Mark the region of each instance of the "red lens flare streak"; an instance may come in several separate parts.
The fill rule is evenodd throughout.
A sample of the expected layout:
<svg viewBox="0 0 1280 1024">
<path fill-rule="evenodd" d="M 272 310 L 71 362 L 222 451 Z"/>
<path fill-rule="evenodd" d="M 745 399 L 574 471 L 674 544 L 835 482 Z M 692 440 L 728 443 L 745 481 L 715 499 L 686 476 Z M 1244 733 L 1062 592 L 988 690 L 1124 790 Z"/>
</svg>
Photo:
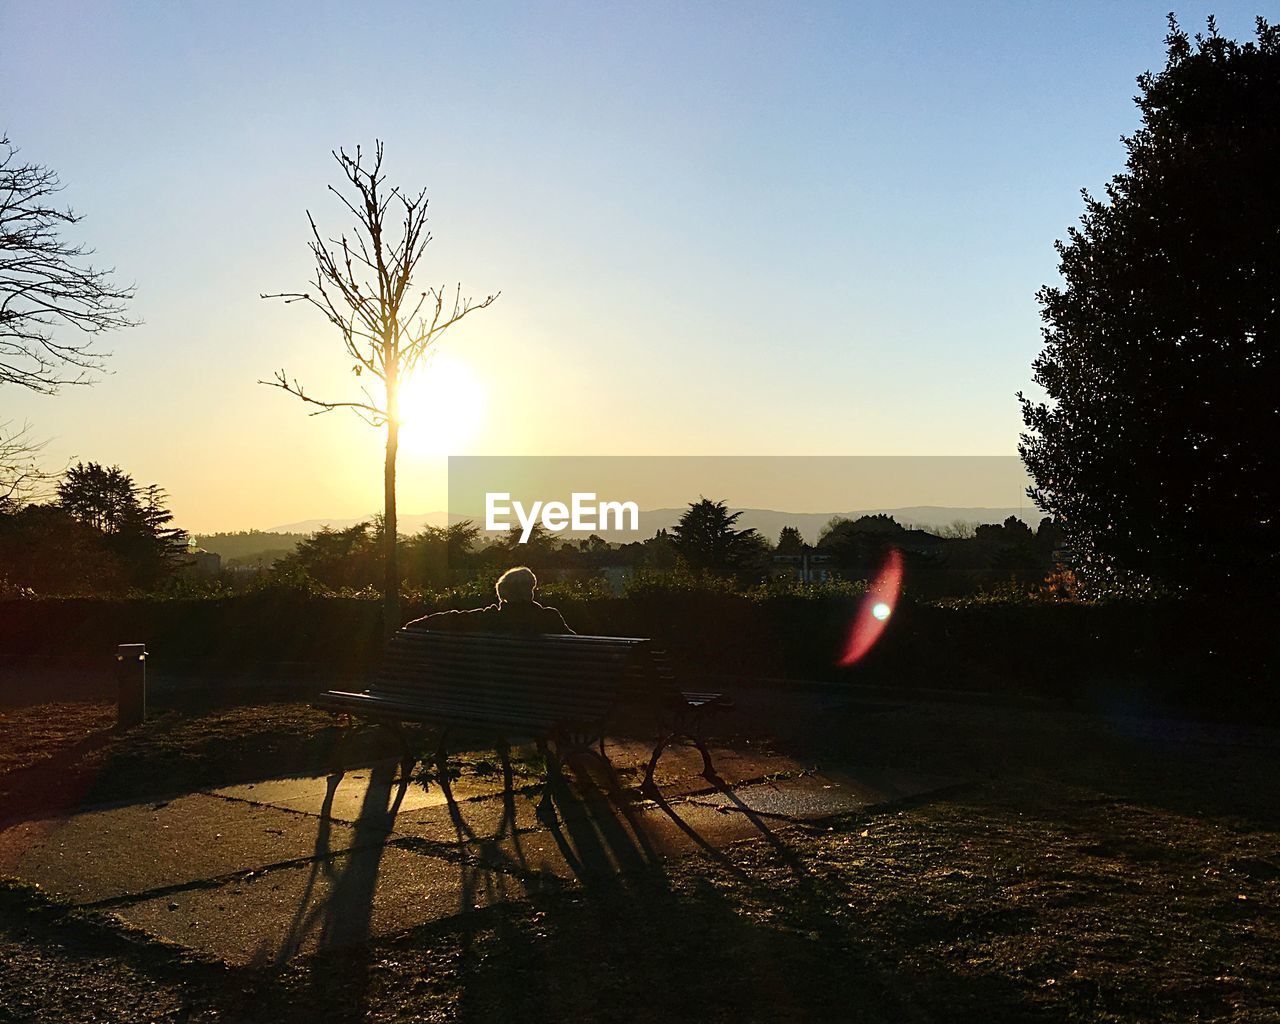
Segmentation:
<svg viewBox="0 0 1280 1024">
<path fill-rule="evenodd" d="M 882 635 L 893 612 L 900 593 L 903 573 L 903 560 L 900 552 L 894 547 L 888 553 L 877 575 L 871 583 L 855 616 L 844 652 L 838 664 L 845 667 L 854 665 L 866 655 Z"/>
</svg>

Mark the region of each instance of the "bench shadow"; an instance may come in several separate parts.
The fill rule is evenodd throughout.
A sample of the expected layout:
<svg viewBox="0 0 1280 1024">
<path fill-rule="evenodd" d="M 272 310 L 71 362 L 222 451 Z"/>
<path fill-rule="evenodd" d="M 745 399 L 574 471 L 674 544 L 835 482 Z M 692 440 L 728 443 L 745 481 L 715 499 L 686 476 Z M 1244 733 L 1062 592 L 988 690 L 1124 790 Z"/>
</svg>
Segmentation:
<svg viewBox="0 0 1280 1024">
<path fill-rule="evenodd" d="M 550 771 L 540 787 L 520 787 L 508 750 L 500 749 L 502 792 L 491 796 L 458 799 L 447 770 L 427 780 L 441 791 L 448 838 L 425 840 L 393 830 L 411 780 L 388 762 L 374 767 L 359 809 L 354 847 L 333 851 L 331 813 L 342 774 L 329 777 L 310 873 L 284 941 L 262 954 L 259 965 L 277 964 L 297 953 L 315 952 L 307 1000 L 329 1021 L 363 1020 L 381 1001 L 372 976 L 388 945 L 373 939 L 375 906 L 388 843 L 455 871 L 446 908 L 433 907 L 420 924 L 388 941 L 400 950 L 421 949 L 425 982 L 432 950 L 456 950 L 468 969 L 457 977 L 455 1011 L 460 1020 L 702 1020 L 712 1008 L 717 1019 L 766 1020 L 788 1019 L 897 1021 L 922 1018 L 949 1000 L 956 1020 L 1023 1019 L 1027 1009 L 1018 990 L 999 979 L 964 978 L 951 971 L 908 966 L 871 936 L 851 935 L 831 912 L 830 895 L 799 854 L 804 834 L 786 827 L 787 821 L 756 813 L 723 782 L 714 788 L 728 806 L 722 813 L 750 823 L 751 846 L 726 852 L 681 815 L 683 800 L 638 799 L 598 765 L 575 763 L 568 772 Z M 538 814 L 539 796 L 552 813 Z"/>
<path fill-rule="evenodd" d="M 459 865 L 469 893 L 494 885 L 494 877 L 525 876 L 527 909 L 462 917 L 455 922 L 464 951 L 476 966 L 460 994 L 459 1019 L 470 1021 L 599 1019 L 658 1020 L 843 1020 L 853 1017 L 894 1022 L 919 1018 L 910 980 L 871 943 L 852 950 L 834 920 L 818 912 L 805 932 L 774 922 L 797 906 L 822 907 L 828 899 L 780 827 L 787 822 L 755 813 L 720 779 L 714 791 L 725 794 L 733 809 L 721 813 L 743 816 L 753 829 L 735 841 L 760 840 L 769 869 L 763 876 L 743 868 L 680 814 L 681 801 L 669 801 L 659 792 L 640 802 L 620 786 L 617 776 L 590 762 L 574 765 L 572 778 L 552 770 L 543 786 L 555 816 L 542 822 L 569 870 L 549 880 L 522 852 L 514 808 L 504 815 L 504 829 L 491 838 L 496 854 Z M 460 839 L 484 848 L 486 841 L 467 825 L 466 805 L 447 800 Z M 983 1007 L 1014 1003 L 1012 992 L 965 992 Z M 674 856 L 683 858 L 681 871 L 664 870 Z M 515 801 L 509 784 L 502 797 L 510 809 Z M 1008 1020 L 1021 1019 L 1011 1005 Z"/>
</svg>

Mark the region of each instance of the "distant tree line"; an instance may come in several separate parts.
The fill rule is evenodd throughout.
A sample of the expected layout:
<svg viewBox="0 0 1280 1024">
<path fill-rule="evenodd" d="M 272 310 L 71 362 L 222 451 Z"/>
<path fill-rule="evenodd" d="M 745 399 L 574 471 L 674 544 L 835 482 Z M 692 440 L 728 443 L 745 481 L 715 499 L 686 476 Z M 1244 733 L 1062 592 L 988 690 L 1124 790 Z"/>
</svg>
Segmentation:
<svg viewBox="0 0 1280 1024">
<path fill-rule="evenodd" d="M 234 568 L 266 568 L 296 549 L 297 545 L 312 535 L 308 533 L 280 532 L 270 532 L 256 530 L 192 534 L 197 547 L 220 554 L 223 567 Z"/>
<path fill-rule="evenodd" d="M 1058 565 L 1063 550 L 1064 532 L 1047 518 L 1034 530 L 1013 516 L 1001 524 L 946 529 L 941 535 L 904 526 L 886 515 L 831 520 L 815 544 L 807 543 L 796 527 L 783 527 L 775 545 L 753 529 L 738 527 L 741 512 L 731 512 L 725 502 L 702 498 L 690 504 L 676 525 L 640 542 L 611 543 L 598 536 L 563 540 L 536 526 L 524 544 L 517 528 L 500 537 L 486 537 L 470 520 L 396 537 L 402 587 L 411 592 L 455 592 L 488 600 L 493 579 L 513 564 L 529 565 L 545 583 L 592 587 L 603 593 L 617 588 L 743 591 L 766 584 L 799 585 L 816 580 L 856 582 L 873 578 L 891 546 L 903 553 L 910 592 L 926 598 L 958 596 L 1011 586 L 1071 596 L 1071 581 Z M 58 481 L 52 501 L 0 508 L 0 591 L 7 594 L 117 596 L 132 593 L 225 593 L 273 587 L 319 594 L 376 593 L 383 580 L 384 522 L 379 516 L 343 529 L 323 529 L 309 536 L 255 532 L 207 536 L 228 557 L 221 578 L 201 581 L 182 577 L 188 534 L 174 527 L 162 488 L 138 484 L 118 467 L 78 462 Z M 804 581 L 794 579 L 799 556 L 822 569 Z"/>
<path fill-rule="evenodd" d="M 536 526 L 526 543 L 519 543 L 519 529 L 497 538 L 487 538 L 469 521 L 398 537 L 397 550 L 405 588 L 416 591 L 468 590 L 483 600 L 496 576 L 513 564 L 529 565 L 544 582 L 582 584 L 608 577 L 641 583 L 647 589 L 705 587 L 728 591 L 743 590 L 794 576 L 788 556 L 810 555 L 826 579 L 856 582 L 874 577 L 891 546 L 904 553 L 908 588 L 922 597 L 958 596 L 1013 586 L 1059 597 L 1072 595 L 1071 575 L 1058 564 L 1065 555 L 1063 531 L 1046 517 L 1035 530 L 1019 519 L 944 531 L 947 537 L 906 527 L 886 515 L 832 520 L 814 545 L 807 544 L 796 527 L 784 527 L 775 545 L 753 529 L 737 527 L 741 512 L 730 512 L 725 502 L 703 498 L 689 505 L 677 525 L 643 541 L 610 544 L 598 535 L 565 541 Z M 261 583 L 324 592 L 372 591 L 382 580 L 383 523 L 377 518 L 340 530 L 325 529 L 307 538 L 265 570 Z"/>
</svg>

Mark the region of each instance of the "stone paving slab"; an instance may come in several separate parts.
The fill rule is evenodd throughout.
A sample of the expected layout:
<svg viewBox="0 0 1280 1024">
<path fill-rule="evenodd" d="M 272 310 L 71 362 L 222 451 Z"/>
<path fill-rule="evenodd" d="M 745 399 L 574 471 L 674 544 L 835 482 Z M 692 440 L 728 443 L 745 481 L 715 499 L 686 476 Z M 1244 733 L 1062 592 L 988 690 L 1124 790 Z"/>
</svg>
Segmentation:
<svg viewBox="0 0 1280 1024">
<path fill-rule="evenodd" d="M 519 899 L 526 891 L 515 878 L 463 869 L 459 864 L 392 845 L 364 848 L 310 864 L 276 869 L 247 879 L 160 896 L 114 910 L 118 917 L 151 933 L 212 954 L 230 963 L 263 965 L 280 962 L 298 953 L 311 953 L 357 943 L 463 913 L 505 899 Z"/>
<path fill-rule="evenodd" d="M 713 747 L 711 751 L 713 766 L 720 777 L 729 784 L 776 775 L 802 771 L 804 766 L 789 758 L 762 750 L 737 750 Z M 708 782 L 702 778 L 703 762 L 700 752 L 690 744 L 678 742 L 667 747 L 662 754 L 655 772 L 655 780 L 666 796 L 672 798 L 694 789 L 706 788 Z M 606 750 L 611 760 L 621 773 L 632 769 L 642 773 L 652 753 L 652 743 L 636 740 L 608 740 Z"/>
<path fill-rule="evenodd" d="M 389 763 L 373 768 L 350 770 L 339 776 L 322 776 L 283 778 L 210 790 L 213 795 L 295 811 L 349 823 L 374 820 L 385 816 L 394 803 L 398 816 L 426 808 L 444 808 L 447 799 L 439 785 L 424 786 L 420 781 L 396 778 Z M 502 793 L 503 785 L 501 776 L 484 779 L 468 776 L 454 782 L 452 789 L 456 801 Z"/>
<path fill-rule="evenodd" d="M 350 848 L 360 842 L 381 842 L 380 837 L 361 837 L 349 826 L 333 823 L 321 831 L 315 818 L 265 807 L 256 807 L 195 793 L 168 802 L 137 804 L 88 811 L 65 818 L 19 822 L 0 832 L 0 873 L 18 876 L 54 894 L 80 904 L 133 895 L 315 855 L 318 842 L 327 850 Z"/>
<path fill-rule="evenodd" d="M 824 770 L 814 776 L 847 792 L 858 795 L 871 807 L 902 803 L 922 797 L 937 795 L 956 788 L 964 783 L 963 779 L 928 774 L 900 771 L 891 768 L 861 767 L 847 770 Z"/>
<path fill-rule="evenodd" d="M 541 798 L 541 791 L 533 790 L 504 796 L 500 794 L 478 799 L 456 799 L 452 807 L 441 797 L 441 803 L 425 806 L 397 815 L 393 827 L 396 836 L 411 836 L 435 843 L 456 844 L 498 837 L 545 827 L 537 816 L 537 808 Z M 453 791 L 456 798 L 459 790 L 455 787 Z"/>
<path fill-rule="evenodd" d="M 648 807 L 638 816 L 637 832 L 654 852 L 665 858 L 693 853 L 718 850 L 732 843 L 765 837 L 776 828 L 775 824 L 753 822 L 748 816 L 729 812 L 723 809 L 690 801 L 671 805 L 668 810 L 657 807 Z"/>
<path fill-rule="evenodd" d="M 875 802 L 920 792 L 918 779 L 891 774 L 871 783 L 863 775 L 857 792 L 826 774 L 742 788 L 738 803 L 724 793 L 660 807 L 649 803 L 611 812 L 588 802 L 559 802 L 555 829 L 544 828 L 533 815 L 536 800 L 519 795 L 517 819 L 532 830 L 469 841 L 458 848 L 460 856 L 435 856 L 428 848 L 393 845 L 364 847 L 305 864 L 285 867 L 211 886 L 164 894 L 120 908 L 114 912 L 130 924 L 237 964 L 263 964 L 385 936 L 503 901 L 523 899 L 543 874 L 567 885 L 591 884 L 625 872 L 648 869 L 670 857 L 713 852 L 730 843 L 763 837 L 787 824 L 778 818 L 806 819 L 865 808 Z M 462 815 L 501 810 L 503 800 L 492 798 L 462 802 Z M 742 807 L 765 816 L 755 820 Z"/>
<path fill-rule="evenodd" d="M 18 823 L 0 831 L 0 874 L 14 874 L 80 904 L 105 903 L 132 925 L 238 964 L 278 962 L 289 957 L 385 936 L 505 900 L 521 900 L 533 887 L 589 885 L 692 853 L 717 857 L 727 844 L 765 837 L 790 825 L 898 802 L 935 791 L 953 781 L 876 768 L 804 774 L 801 764 L 763 752 L 715 751 L 716 766 L 733 790 L 709 792 L 698 751 L 678 746 L 665 754 L 657 776 L 664 801 L 614 800 L 590 785 L 554 785 L 555 824 L 540 820 L 541 785 L 504 795 L 502 777 L 465 777 L 452 785 L 452 803 L 439 786 L 399 781 L 393 761 L 332 776 L 280 779 L 224 788 L 158 803 L 91 809 L 66 818 Z M 624 771 L 647 760 L 642 743 L 621 740 L 610 744 L 610 754 Z"/>
<path fill-rule="evenodd" d="M 854 772 L 825 772 L 738 788 L 729 793 L 722 792 L 691 797 L 696 804 L 732 812 L 765 815 L 794 820 L 815 820 L 863 810 L 921 796 L 955 784 L 955 780 L 897 772 L 886 769 L 867 769 Z"/>
<path fill-rule="evenodd" d="M 566 881 L 598 881 L 620 873 L 651 868 L 664 860 L 696 853 L 711 853 L 731 843 L 764 836 L 771 825 L 754 823 L 749 816 L 691 802 L 679 802 L 663 808 L 649 803 L 607 815 L 558 807 L 556 827 L 468 843 L 463 849 L 467 856 L 493 868 L 516 873 L 544 873 Z"/>
</svg>

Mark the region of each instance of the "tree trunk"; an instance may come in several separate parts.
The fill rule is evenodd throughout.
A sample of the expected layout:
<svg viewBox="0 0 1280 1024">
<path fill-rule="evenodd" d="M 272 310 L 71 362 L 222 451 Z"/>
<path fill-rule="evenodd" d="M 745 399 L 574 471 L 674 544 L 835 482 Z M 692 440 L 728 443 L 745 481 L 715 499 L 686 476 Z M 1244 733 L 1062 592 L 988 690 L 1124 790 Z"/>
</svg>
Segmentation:
<svg viewBox="0 0 1280 1024">
<path fill-rule="evenodd" d="M 388 637 L 401 626 L 400 613 L 399 575 L 397 557 L 396 463 L 398 444 L 398 419 L 393 415 L 387 422 L 387 440 L 384 473 L 384 538 L 383 631 Z"/>
</svg>

